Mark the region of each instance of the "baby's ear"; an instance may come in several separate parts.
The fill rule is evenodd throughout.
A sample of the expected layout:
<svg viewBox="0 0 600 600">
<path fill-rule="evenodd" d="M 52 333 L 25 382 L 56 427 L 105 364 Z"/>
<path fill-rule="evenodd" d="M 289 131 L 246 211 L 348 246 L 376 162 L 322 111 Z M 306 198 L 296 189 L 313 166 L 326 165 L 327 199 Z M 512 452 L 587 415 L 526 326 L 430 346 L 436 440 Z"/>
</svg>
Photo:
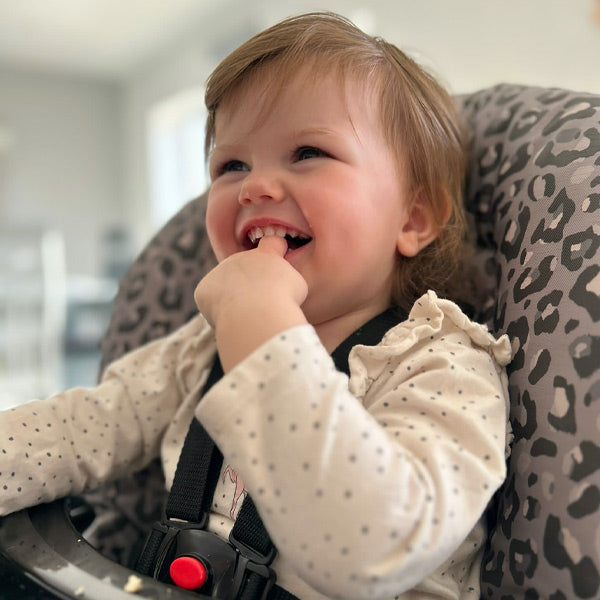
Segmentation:
<svg viewBox="0 0 600 600">
<path fill-rule="evenodd" d="M 451 211 L 450 200 L 447 194 L 441 193 L 440 198 L 436 199 L 435 209 L 427 199 L 422 189 L 413 194 L 406 209 L 402 226 L 397 239 L 397 249 L 402 256 L 413 257 L 436 238 L 449 219 Z"/>
</svg>

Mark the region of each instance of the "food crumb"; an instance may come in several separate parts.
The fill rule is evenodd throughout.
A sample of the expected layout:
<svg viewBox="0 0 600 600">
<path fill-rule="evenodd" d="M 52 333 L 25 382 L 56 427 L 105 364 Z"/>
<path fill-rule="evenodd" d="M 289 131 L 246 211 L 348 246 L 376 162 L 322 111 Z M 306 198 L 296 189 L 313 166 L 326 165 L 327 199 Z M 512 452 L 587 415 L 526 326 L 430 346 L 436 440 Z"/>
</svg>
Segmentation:
<svg viewBox="0 0 600 600">
<path fill-rule="evenodd" d="M 129 593 L 136 593 L 142 590 L 142 579 L 137 576 L 133 574 L 129 576 L 128 580 L 123 589 Z"/>
<path fill-rule="evenodd" d="M 74 591 L 74 595 L 77 596 L 81 596 L 84 594 L 85 590 L 86 589 L 82 586 L 80 586 Z"/>
</svg>

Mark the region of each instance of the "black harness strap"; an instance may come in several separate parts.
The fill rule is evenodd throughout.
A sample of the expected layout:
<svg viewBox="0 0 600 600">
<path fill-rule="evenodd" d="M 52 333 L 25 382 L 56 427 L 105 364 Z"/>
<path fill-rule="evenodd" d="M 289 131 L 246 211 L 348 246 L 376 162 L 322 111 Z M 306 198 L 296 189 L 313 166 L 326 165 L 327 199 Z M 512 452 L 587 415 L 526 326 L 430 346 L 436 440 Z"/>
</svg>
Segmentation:
<svg viewBox="0 0 600 600">
<path fill-rule="evenodd" d="M 167 501 L 166 512 L 166 518 L 176 518 L 195 523 L 201 524 L 202 529 L 206 524 L 213 494 L 217 484 L 223 459 L 222 455 L 202 425 L 197 419 L 193 418 L 180 455 L 171 490 Z M 203 391 L 203 396 L 223 375 L 222 367 L 217 355 Z"/>
<path fill-rule="evenodd" d="M 223 458 L 220 452 L 200 422 L 194 418 L 191 424 L 182 449 L 165 512 L 165 519 L 152 530 L 136 567 L 140 573 L 158 576 L 156 564 L 165 553 L 165 540 L 169 535 L 169 526 L 180 520 L 194 525 L 196 529 L 204 529 L 207 524 L 211 504 L 220 473 Z M 276 550 L 251 498 L 248 494 L 241 507 L 230 535 L 230 544 L 244 556 L 267 568 L 274 558 Z M 406 314 L 390 309 L 374 318 L 353 333 L 333 351 L 332 358 L 337 369 L 349 375 L 348 357 L 353 346 L 360 345 L 376 345 L 391 327 L 406 318 Z M 250 569 L 236 597 L 240 600 L 297 600 L 294 596 L 279 586 L 273 585 L 266 589 L 264 571 Z M 224 375 L 217 355 L 201 397 Z"/>
</svg>

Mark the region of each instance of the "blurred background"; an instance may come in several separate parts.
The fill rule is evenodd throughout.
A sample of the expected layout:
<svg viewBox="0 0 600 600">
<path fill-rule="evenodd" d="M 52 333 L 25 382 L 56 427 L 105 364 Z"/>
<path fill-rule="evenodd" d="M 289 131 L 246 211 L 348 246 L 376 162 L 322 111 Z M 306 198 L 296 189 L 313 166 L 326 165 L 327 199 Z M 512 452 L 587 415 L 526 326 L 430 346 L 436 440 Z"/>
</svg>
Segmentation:
<svg viewBox="0 0 600 600">
<path fill-rule="evenodd" d="M 555 86 L 600 93 L 600 0 L 346 0 L 318 2 L 283 0 L 0 0 L 0 409 L 74 385 L 93 385 L 99 365 L 99 342 L 105 330 L 120 276 L 151 236 L 187 201 L 205 190 L 207 184 L 203 152 L 203 84 L 217 62 L 247 38 L 284 17 L 309 10 L 332 10 L 347 16 L 363 29 L 392 41 L 435 73 L 455 94 L 469 92 L 501 82 Z"/>
</svg>

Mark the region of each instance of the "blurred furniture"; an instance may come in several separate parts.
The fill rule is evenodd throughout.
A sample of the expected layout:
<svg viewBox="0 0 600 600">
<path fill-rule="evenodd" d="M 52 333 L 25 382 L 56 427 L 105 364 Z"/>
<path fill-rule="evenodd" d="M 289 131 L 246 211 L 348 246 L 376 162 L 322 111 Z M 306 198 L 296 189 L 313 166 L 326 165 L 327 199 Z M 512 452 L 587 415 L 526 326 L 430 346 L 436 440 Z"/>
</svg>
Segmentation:
<svg viewBox="0 0 600 600">
<path fill-rule="evenodd" d="M 0 408 L 6 408 L 25 398 L 44 397 L 59 390 L 62 382 L 63 357 L 63 340 L 66 316 L 66 282 L 64 242 L 60 232 L 31 228 L 0 227 Z"/>
<path fill-rule="evenodd" d="M 476 309 L 495 334 L 506 333 L 512 338 L 514 358 L 510 366 L 511 422 L 515 436 L 506 480 L 489 509 L 489 538 L 481 578 L 481 596 L 487 600 L 568 600 L 600 598 L 600 433 L 600 226 L 600 97 L 571 91 L 508 85 L 500 85 L 458 98 L 472 133 L 472 151 L 465 201 L 477 239 L 477 251 L 483 300 Z M 131 349 L 175 329 L 196 312 L 192 296 L 196 283 L 215 263 L 204 230 L 205 196 L 191 202 L 156 235 L 122 279 L 111 323 L 103 344 L 103 365 Z M 162 508 L 162 480 L 157 462 L 146 470 L 87 496 L 101 518 L 91 526 L 89 539 L 106 554 L 125 563 L 133 546 Z M 26 511 L 6 518 L 10 524 L 27 517 Z M 18 563 L 29 570 L 34 558 Z M 0 552 L 6 549 L 0 534 Z"/>
</svg>

